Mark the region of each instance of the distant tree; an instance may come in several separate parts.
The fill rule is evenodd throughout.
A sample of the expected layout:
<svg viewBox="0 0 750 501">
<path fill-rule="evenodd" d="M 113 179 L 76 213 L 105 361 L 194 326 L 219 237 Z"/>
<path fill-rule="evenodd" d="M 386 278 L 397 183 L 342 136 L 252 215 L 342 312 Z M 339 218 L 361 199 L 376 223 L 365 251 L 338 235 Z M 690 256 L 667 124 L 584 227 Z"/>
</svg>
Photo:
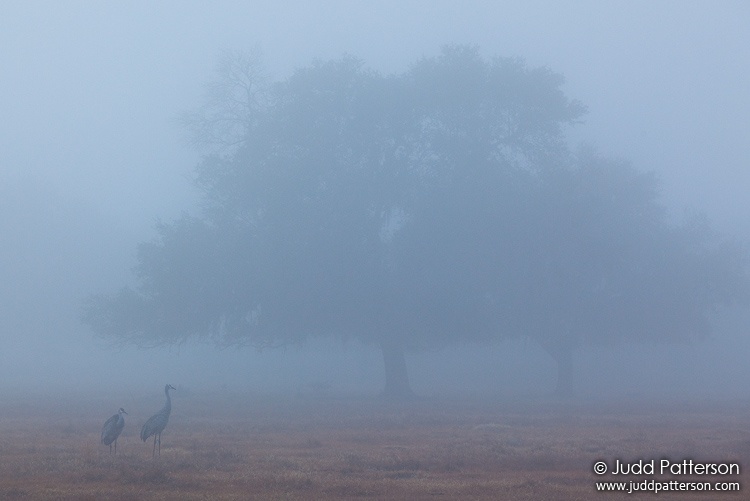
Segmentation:
<svg viewBox="0 0 750 501">
<path fill-rule="evenodd" d="M 222 51 L 216 66 L 216 78 L 206 85 L 205 100 L 200 108 L 183 112 L 178 116 L 178 120 L 186 134 L 187 142 L 197 150 L 230 153 L 243 143 L 268 104 L 271 97 L 270 86 L 263 65 L 262 51 L 258 47 L 249 51 Z"/>
<path fill-rule="evenodd" d="M 680 224 L 671 223 L 658 200 L 658 183 L 654 175 L 640 173 L 624 162 L 615 162 L 584 150 L 578 157 L 572 169 L 555 172 L 540 186 L 534 215 L 527 223 L 534 236 L 526 240 L 527 249 L 520 281 L 515 283 L 516 312 L 531 337 L 537 339 L 558 364 L 557 394 L 568 395 L 573 391 L 573 350 L 579 346 L 610 344 L 620 341 L 689 341 L 710 333 L 711 314 L 720 308 L 748 298 L 748 281 L 744 251 L 737 243 L 719 238 L 701 217 Z"/>
<path fill-rule="evenodd" d="M 92 297 L 83 318 L 98 334 L 143 345 L 182 342 L 192 336 L 212 336 L 221 344 L 279 345 L 313 335 L 353 336 L 380 347 L 383 353 L 387 396 L 402 397 L 410 394 L 404 350 L 496 336 L 502 324 L 504 334 L 519 316 L 507 309 L 513 292 L 502 284 L 517 276 L 514 260 L 526 232 L 517 213 L 529 209 L 526 193 L 537 180 L 542 169 L 566 157 L 561 128 L 581 117 L 584 107 L 561 93 L 562 78 L 546 69 L 529 70 L 519 59 L 482 59 L 475 48 L 451 45 L 437 57 L 421 59 L 403 74 L 386 77 L 364 69 L 361 62 L 351 57 L 311 65 L 274 84 L 262 83 L 255 59 L 229 54 L 208 106 L 182 118 L 194 131 L 195 144 L 214 147 L 198 166 L 197 183 L 204 193 L 203 214 L 160 225 L 158 241 L 140 246 L 136 271 L 138 288 Z"/>
</svg>

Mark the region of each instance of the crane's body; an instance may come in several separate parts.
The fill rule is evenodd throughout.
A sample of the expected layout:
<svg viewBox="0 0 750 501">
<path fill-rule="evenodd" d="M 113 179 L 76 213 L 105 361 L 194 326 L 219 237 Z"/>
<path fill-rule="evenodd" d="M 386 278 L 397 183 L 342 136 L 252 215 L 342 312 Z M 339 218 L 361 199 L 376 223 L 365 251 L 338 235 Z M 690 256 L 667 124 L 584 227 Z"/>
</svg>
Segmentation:
<svg viewBox="0 0 750 501">
<path fill-rule="evenodd" d="M 125 425 L 125 420 L 123 415 L 128 413 L 122 408 L 120 408 L 117 414 L 110 417 L 104 424 L 101 435 L 101 443 L 109 446 L 111 455 L 112 451 L 112 445 L 114 442 L 114 449 L 116 455 L 117 440 Z"/>
<path fill-rule="evenodd" d="M 141 439 L 145 442 L 149 437 L 154 436 L 154 444 L 152 453 L 152 457 L 155 457 L 156 453 L 156 444 L 159 443 L 159 456 L 160 454 L 160 437 L 168 422 L 171 411 L 171 398 L 169 394 L 170 389 L 174 390 L 175 388 L 167 383 L 164 390 L 166 397 L 166 402 L 163 408 L 147 420 L 143 426 L 140 435 Z"/>
</svg>

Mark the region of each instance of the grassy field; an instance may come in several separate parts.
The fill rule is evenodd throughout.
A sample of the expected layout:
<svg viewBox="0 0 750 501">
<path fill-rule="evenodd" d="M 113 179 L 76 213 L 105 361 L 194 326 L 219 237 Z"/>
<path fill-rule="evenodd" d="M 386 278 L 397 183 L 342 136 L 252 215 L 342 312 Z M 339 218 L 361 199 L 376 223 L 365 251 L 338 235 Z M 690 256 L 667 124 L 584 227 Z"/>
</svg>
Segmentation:
<svg viewBox="0 0 750 501">
<path fill-rule="evenodd" d="M 383 402 L 376 399 L 203 395 L 174 391 L 172 418 L 162 438 L 161 457 L 151 460 L 152 443 L 143 444 L 138 437 L 141 424 L 164 403 L 157 390 L 153 398 L 136 398 L 114 405 L 106 399 L 60 396 L 50 399 L 5 396 L 0 403 L 0 499 L 216 500 L 227 499 L 514 499 L 526 500 L 623 499 L 657 499 L 656 494 L 597 494 L 592 466 L 595 461 L 661 459 L 743 463 L 750 455 L 750 403 L 634 403 L 449 400 L 426 399 L 404 404 Z M 130 413 L 115 456 L 99 442 L 100 426 L 121 404 Z M 661 493 L 659 499 L 744 499 L 745 491 L 713 493 Z M 660 480 L 745 482 L 745 471 L 731 477 L 655 477 Z M 642 481 L 650 475 L 625 478 Z M 604 480 L 619 480 L 613 475 L 604 475 Z"/>
</svg>

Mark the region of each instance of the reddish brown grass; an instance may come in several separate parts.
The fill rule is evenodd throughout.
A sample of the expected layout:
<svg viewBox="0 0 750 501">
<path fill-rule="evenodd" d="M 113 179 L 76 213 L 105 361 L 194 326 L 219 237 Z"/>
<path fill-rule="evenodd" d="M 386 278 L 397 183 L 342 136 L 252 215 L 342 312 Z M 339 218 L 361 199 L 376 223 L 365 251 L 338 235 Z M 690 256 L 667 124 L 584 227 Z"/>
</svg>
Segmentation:
<svg viewBox="0 0 750 501">
<path fill-rule="evenodd" d="M 592 466 L 595 460 L 667 458 L 741 463 L 750 453 L 750 404 L 715 405 L 564 403 L 517 401 L 494 402 L 425 400 L 403 404 L 361 399 L 292 399 L 250 396 L 228 398 L 194 395 L 180 397 L 175 391 L 172 418 L 163 436 L 161 458 L 151 460 L 151 442 L 144 444 L 138 439 L 139 428 L 156 402 L 131 402 L 126 427 L 118 443 L 118 456 L 110 456 L 108 448 L 99 444 L 100 426 L 114 409 L 105 408 L 101 400 L 71 399 L 40 403 L 21 398 L 5 398 L 0 409 L 0 499 L 59 500 L 219 500 L 248 499 L 473 499 L 566 500 L 611 498 L 656 499 L 654 495 L 597 494 Z M 742 499 L 743 492 L 691 495 L 688 499 Z M 722 480 L 744 483 L 744 474 Z M 659 496 L 683 499 L 677 492 Z"/>
</svg>

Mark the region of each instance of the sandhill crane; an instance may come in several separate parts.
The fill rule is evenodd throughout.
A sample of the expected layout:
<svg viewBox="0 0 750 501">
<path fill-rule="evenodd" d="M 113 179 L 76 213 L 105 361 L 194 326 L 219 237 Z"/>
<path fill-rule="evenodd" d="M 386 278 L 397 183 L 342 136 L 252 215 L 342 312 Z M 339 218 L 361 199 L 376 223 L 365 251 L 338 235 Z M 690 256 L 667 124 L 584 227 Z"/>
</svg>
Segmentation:
<svg viewBox="0 0 750 501">
<path fill-rule="evenodd" d="M 152 457 L 155 457 L 156 453 L 156 445 L 158 440 L 159 446 L 159 456 L 160 454 L 160 437 L 168 422 L 171 410 L 171 400 L 169 392 L 170 389 L 175 390 L 175 388 L 169 384 L 167 384 L 164 389 L 166 397 L 166 402 L 163 408 L 147 420 L 143 426 L 140 435 L 141 439 L 145 442 L 149 437 L 154 436 L 154 444 L 152 453 Z"/>
<path fill-rule="evenodd" d="M 112 451 L 112 444 L 114 443 L 115 454 L 116 454 L 117 440 L 125 425 L 125 420 L 123 415 L 128 413 L 121 407 L 117 413 L 106 420 L 103 426 L 101 436 L 101 443 L 109 446 L 111 455 Z"/>
</svg>

